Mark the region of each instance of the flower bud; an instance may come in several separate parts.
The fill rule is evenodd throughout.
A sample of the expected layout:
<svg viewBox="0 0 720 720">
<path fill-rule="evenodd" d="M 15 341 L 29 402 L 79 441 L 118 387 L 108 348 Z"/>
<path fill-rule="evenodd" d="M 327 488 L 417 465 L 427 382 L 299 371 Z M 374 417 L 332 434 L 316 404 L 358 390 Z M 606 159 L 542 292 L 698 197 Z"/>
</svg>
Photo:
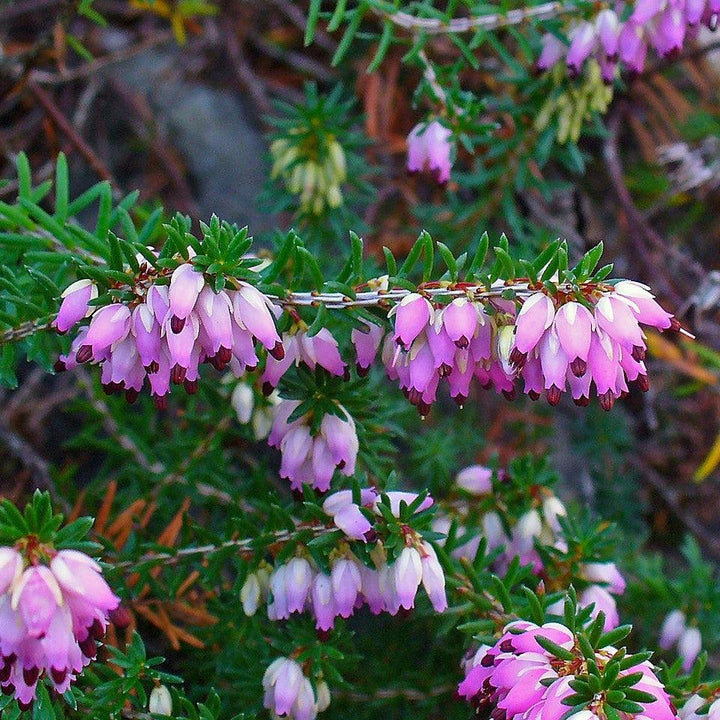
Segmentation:
<svg viewBox="0 0 720 720">
<path fill-rule="evenodd" d="M 241 589 L 240 597 L 244 612 L 248 616 L 253 616 L 257 610 L 261 599 L 261 591 L 259 579 L 255 573 L 249 573 Z"/>
<path fill-rule="evenodd" d="M 152 689 L 149 700 L 148 709 L 150 713 L 167 716 L 172 716 L 172 698 L 169 689 L 164 685 L 158 685 Z"/>
<path fill-rule="evenodd" d="M 677 609 L 670 612 L 665 618 L 662 624 L 660 632 L 660 637 L 658 643 L 662 649 L 667 650 L 675 644 L 683 633 L 686 627 L 685 623 L 686 621 L 684 613 L 681 610 Z"/>
<path fill-rule="evenodd" d="M 687 627 L 679 638 L 677 647 L 678 653 L 683 660 L 682 667 L 684 672 L 689 672 L 693 665 L 702 648 L 702 637 L 698 628 L 694 627 Z"/>
<path fill-rule="evenodd" d="M 330 690 L 328 685 L 325 681 L 321 681 L 317 684 L 316 689 L 317 696 L 316 703 L 318 712 L 323 712 L 329 707 L 331 700 Z"/>
<path fill-rule="evenodd" d="M 254 393 L 251 387 L 241 381 L 234 389 L 231 396 L 231 404 L 237 415 L 239 423 L 246 424 L 251 420 L 253 415 L 254 403 Z"/>
</svg>

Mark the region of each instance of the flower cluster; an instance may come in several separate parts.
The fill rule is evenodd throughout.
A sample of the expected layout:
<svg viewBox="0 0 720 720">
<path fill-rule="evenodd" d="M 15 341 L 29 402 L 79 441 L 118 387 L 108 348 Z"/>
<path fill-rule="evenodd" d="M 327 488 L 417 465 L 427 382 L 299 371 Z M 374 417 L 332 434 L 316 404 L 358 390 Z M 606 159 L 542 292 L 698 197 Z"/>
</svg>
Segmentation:
<svg viewBox="0 0 720 720">
<path fill-rule="evenodd" d="M 268 357 L 266 367 L 262 377 L 263 391 L 269 395 L 277 386 L 284 374 L 294 365 L 298 366 L 302 363 L 312 370 L 319 366 L 332 375 L 340 377 L 347 377 L 347 368 L 340 354 L 337 341 L 327 328 L 322 328 L 314 335 L 309 335 L 306 327 L 296 324 L 291 331 L 283 334 L 282 343 L 284 354 L 277 353 Z"/>
<path fill-rule="evenodd" d="M 516 621 L 508 625 L 500 639 L 492 647 L 482 646 L 467 665 L 465 678 L 459 685 L 459 694 L 474 705 L 490 710 L 495 718 L 559 720 L 571 711 L 568 702 L 587 675 L 587 661 L 580 652 L 575 636 L 566 626 L 556 623 L 548 623 L 541 626 L 525 621 Z M 638 678 L 630 687 L 624 686 L 618 694 L 622 699 L 636 697 L 643 717 L 652 720 L 676 720 L 676 713 L 668 696 L 649 662 L 644 661 L 619 671 L 618 678 L 639 674 Z M 610 692 L 598 692 L 573 716 L 578 720 L 593 720 L 606 717 L 606 703 L 618 702 Z M 594 662 L 601 673 L 618 651 L 609 646 L 595 651 Z M 545 649 L 538 639 L 543 638 L 558 647 L 558 655 Z M 621 710 L 617 713 L 620 718 L 632 717 L 634 713 Z"/>
<path fill-rule="evenodd" d="M 279 449 L 282 455 L 280 476 L 291 481 L 292 490 L 302 490 L 303 484 L 310 484 L 321 492 L 328 491 L 336 468 L 347 477 L 354 474 L 359 445 L 355 424 L 353 419 L 341 404 L 337 403 L 337 414 L 326 413 L 319 423 L 317 433 L 313 435 L 311 428 L 311 412 L 290 422 L 290 418 L 301 403 L 297 400 L 281 400 L 275 410 L 275 418 L 267 441 L 270 445 Z"/>
<path fill-rule="evenodd" d="M 330 556 L 330 574 L 318 568 L 312 559 L 299 550 L 295 557 L 271 570 L 264 564 L 248 575 L 241 590 L 241 600 L 246 614 L 253 615 L 262 601 L 268 601 L 268 616 L 274 620 L 286 619 L 293 613 L 312 612 L 316 620 L 316 628 L 321 631 L 333 629 L 336 616 L 347 618 L 366 603 L 373 615 L 385 612 L 395 615 L 401 608 L 408 610 L 414 608 L 417 591 L 422 584 L 435 610 L 440 613 L 447 608 L 444 573 L 432 546 L 417 533 L 408 528 L 404 536 L 405 544 L 393 562 L 389 562 L 382 542 L 377 542 L 371 553 L 374 565 L 367 566 L 353 553 L 348 542 L 343 542 Z M 335 526 L 344 532 L 348 540 L 367 542 L 375 539 L 372 524 L 364 513 L 380 516 L 381 495 L 372 489 L 362 489 L 359 505 L 353 502 L 352 491 L 344 490 L 333 494 L 324 501 L 323 508 Z M 418 498 L 414 493 L 389 492 L 390 513 L 399 518 L 402 503 L 409 505 Z M 426 497 L 415 511 L 420 512 L 433 505 L 432 498 Z"/>
<path fill-rule="evenodd" d="M 281 177 L 290 193 L 299 196 L 300 206 L 306 212 L 320 216 L 325 210 L 340 207 L 343 202 L 341 186 L 347 177 L 345 151 L 334 136 L 326 136 L 322 144 L 307 152 L 303 152 L 303 144 L 292 138 L 279 138 L 271 143 L 270 150 L 273 160 L 271 178 Z"/>
<path fill-rule="evenodd" d="M 397 381 L 408 398 L 424 416 L 435 399 L 440 379 L 447 378 L 452 398 L 462 405 L 469 395 L 471 382 L 475 377 L 484 388 L 492 386 L 511 400 L 515 395 L 515 380 L 522 379 L 524 391 L 534 400 L 544 392 L 550 404 L 557 404 L 562 393 L 569 388 L 576 405 L 588 405 L 593 384 L 603 409 L 609 410 L 617 398 L 628 392 L 628 382 L 636 382 L 641 389 L 648 390 L 648 383 L 644 360 L 646 347 L 640 323 L 661 329 L 677 326 L 671 315 L 663 310 L 646 287 L 636 282 L 624 280 L 614 284 L 586 284 L 578 291 L 562 287 L 552 296 L 545 290 L 532 291 L 525 295 L 516 317 L 514 301 L 491 299 L 492 311 L 481 301 L 461 296 L 442 306 L 420 293 L 409 293 L 388 314 L 394 318 L 394 332 L 386 337 L 383 349 L 383 360 L 389 377 Z"/>
<path fill-rule="evenodd" d="M 28 709 L 34 698 L 39 677 L 46 676 L 58 693 L 64 693 L 76 676 L 96 655 L 96 641 L 103 637 L 108 621 L 108 613 L 118 607 L 119 601 L 102 577 L 100 566 L 88 556 L 76 550 L 56 550 L 38 543 L 34 537 L 28 537 L 19 549 L 12 547 L 0 547 L 0 682 L 4 693 L 14 695 L 22 709 Z"/>
<path fill-rule="evenodd" d="M 624 3 L 616 2 L 614 7 L 603 8 L 592 21 L 585 21 L 575 24 L 569 32 L 569 47 L 551 33 L 543 37 L 543 49 L 537 65 L 541 69 L 548 69 L 564 58 L 569 70 L 575 74 L 579 73 L 585 61 L 593 56 L 600 65 L 604 80 L 609 83 L 613 80 L 616 65 L 619 59 L 633 72 L 642 72 L 650 45 L 662 57 L 682 49 L 685 40 L 695 36 L 701 23 L 712 27 L 716 26 L 720 3 L 716 0 L 638 0 L 626 20 L 621 20 Z"/>
<path fill-rule="evenodd" d="M 59 332 L 65 332 L 90 315 L 89 325 L 80 328 L 73 341 L 70 353 L 59 360 L 55 369 L 64 370 L 89 361 L 102 365 L 102 384 L 108 393 L 124 391 L 128 401 L 133 402 L 148 381 L 151 393 L 159 407 L 163 407 L 172 384 L 183 384 L 188 393 L 196 392 L 200 363 L 207 362 L 222 371 L 227 365 L 237 377 L 258 364 L 254 341 L 261 343 L 274 358 L 283 359 L 284 350 L 275 326 L 274 314 L 280 310 L 254 286 L 238 280 L 235 288 L 216 292 L 191 263 L 181 263 L 169 275 L 169 284 L 161 284 L 168 279 L 144 260 L 131 288 L 134 299 L 129 303 L 116 302 L 99 307 L 89 304 L 98 294 L 95 286 L 90 280 L 81 280 L 68 287 L 54 324 Z"/>
<path fill-rule="evenodd" d="M 383 359 L 389 379 L 396 380 L 407 397 L 424 416 L 435 399 L 440 380 L 447 379 L 452 397 L 461 405 L 468 399 L 472 378 L 477 379 L 484 388 L 492 386 L 510 398 L 514 397 L 513 373 L 502 347 L 511 344 L 515 306 L 513 302 L 498 300 L 494 301 L 495 314 L 486 314 L 483 304 L 464 297 L 457 298 L 444 307 L 437 307 L 420 293 L 410 293 L 391 309 L 389 316 L 395 319 L 394 333 L 386 337 L 383 349 Z"/>
<path fill-rule="evenodd" d="M 262 682 L 264 691 L 264 707 L 271 711 L 273 718 L 284 716 L 296 720 L 314 720 L 319 712 L 325 711 L 330 703 L 330 693 L 327 684 L 323 681 L 319 682 L 314 690 L 311 680 L 303 673 L 301 665 L 292 658 L 280 657 L 273 661 L 265 671 Z"/>
<path fill-rule="evenodd" d="M 584 123 L 592 118 L 593 114 L 605 114 L 613 98 L 613 86 L 604 79 L 602 66 L 595 59 L 589 59 L 585 65 L 585 69 L 581 77 L 575 82 L 567 84 L 567 69 L 560 64 L 555 64 L 550 73 L 553 91 L 549 92 L 533 123 L 536 130 L 542 133 L 552 122 L 556 129 L 556 139 L 559 144 L 564 144 L 570 141 L 575 142 L 579 140 Z"/>
<path fill-rule="evenodd" d="M 457 535 L 464 540 L 452 550 L 451 556 L 473 560 L 481 541 L 485 539 L 487 551 L 496 553 L 492 569 L 503 574 L 515 557 L 524 565 L 530 565 L 536 575 L 541 575 L 547 571 L 536 547 L 537 543 L 565 552 L 567 547 L 559 519 L 568 513 L 562 501 L 547 488 L 539 488 L 536 492 L 538 503 L 514 519 L 495 510 L 488 510 L 474 520 L 481 528 L 464 541 L 465 528 L 464 523 L 475 505 L 462 500 L 453 503 L 454 516 L 459 522 Z M 624 594 L 626 582 L 613 562 L 584 562 L 578 567 L 577 578 L 587 584 L 578 597 L 578 606 L 584 607 L 594 606 L 591 615 L 594 619 L 601 610 L 604 614 L 606 631 L 619 626 L 619 619 L 615 596 Z M 456 486 L 479 499 L 500 491 L 507 476 L 501 471 L 497 473 L 498 485 L 493 488 L 493 470 L 481 465 L 474 465 L 461 470 L 456 477 Z M 451 516 L 439 516 L 434 519 L 433 529 L 444 534 L 448 533 L 451 523 Z M 550 614 L 562 614 L 562 602 L 548 607 Z"/>
<path fill-rule="evenodd" d="M 525 392 L 536 399 L 544 392 L 550 404 L 558 404 L 561 394 L 569 387 L 575 404 L 584 405 L 589 403 L 592 383 L 603 408 L 609 411 L 617 398 L 628 392 L 628 382 L 633 381 L 644 391 L 650 387 L 644 362 L 646 346 L 640 323 L 660 329 L 666 329 L 672 326 L 672 316 L 663 310 L 646 287 L 636 282 L 624 280 L 613 286 L 588 287 L 580 298 L 560 293 L 554 298 L 542 291 L 534 292 L 525 299 L 516 321 L 516 330 L 510 361 L 522 373 Z"/>
<path fill-rule="evenodd" d="M 434 173 L 438 183 L 443 184 L 449 181 L 452 164 L 453 145 L 451 141 L 452 131 L 437 120 L 426 123 L 421 123 L 415 126 L 408 136 L 407 141 L 408 147 L 407 168 L 409 172 L 420 172 L 427 168 Z"/>
<path fill-rule="evenodd" d="M 687 625 L 686 616 L 682 611 L 677 609 L 670 612 L 664 619 L 660 632 L 659 646 L 666 651 L 675 646 L 679 655 L 682 659 L 682 667 L 685 672 L 690 671 L 702 648 L 702 637 L 700 631 L 697 627 Z"/>
</svg>

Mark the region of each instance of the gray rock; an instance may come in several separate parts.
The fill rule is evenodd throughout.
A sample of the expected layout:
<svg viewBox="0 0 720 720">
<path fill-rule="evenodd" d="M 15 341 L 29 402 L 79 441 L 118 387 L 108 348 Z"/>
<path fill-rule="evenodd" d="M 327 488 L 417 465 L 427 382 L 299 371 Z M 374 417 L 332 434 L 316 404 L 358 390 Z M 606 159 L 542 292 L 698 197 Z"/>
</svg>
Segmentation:
<svg viewBox="0 0 720 720">
<path fill-rule="evenodd" d="M 163 48 L 149 50 L 108 69 L 107 74 L 144 96 L 155 113 L 157 121 L 185 163 L 202 219 L 208 220 L 213 212 L 226 220 L 249 226 L 253 234 L 272 227 L 272 218 L 258 211 L 256 200 L 268 171 L 265 155 L 267 150 L 264 139 L 248 106 L 237 93 L 229 90 L 222 91 L 196 82 L 189 82 L 180 77 L 178 70 L 182 49 L 169 45 Z"/>
</svg>

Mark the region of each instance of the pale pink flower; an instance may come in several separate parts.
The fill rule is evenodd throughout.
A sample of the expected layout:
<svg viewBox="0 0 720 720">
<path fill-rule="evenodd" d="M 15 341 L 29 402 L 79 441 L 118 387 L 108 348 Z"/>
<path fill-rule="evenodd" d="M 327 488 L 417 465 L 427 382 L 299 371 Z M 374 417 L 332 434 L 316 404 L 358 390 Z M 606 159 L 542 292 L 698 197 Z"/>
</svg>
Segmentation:
<svg viewBox="0 0 720 720">
<path fill-rule="evenodd" d="M 96 286 L 79 280 L 68 288 L 57 319 L 58 330 L 65 331 L 91 313 L 90 324 L 79 329 L 72 343 L 71 353 L 58 359 L 56 370 L 66 370 L 88 361 L 102 365 L 102 384 L 107 394 L 124 391 L 128 402 L 134 402 L 147 380 L 157 407 L 165 407 L 171 385 L 183 384 L 188 393 L 196 393 L 200 365 L 206 361 L 220 371 L 228 367 L 238 377 L 259 364 L 254 344 L 256 338 L 267 350 L 273 361 L 283 358 L 284 350 L 274 323 L 274 316 L 281 310 L 254 287 L 245 282 L 238 282 L 238 289 L 227 289 L 216 293 L 190 263 L 182 263 L 171 273 L 169 285 L 153 284 L 146 288 L 140 284 L 134 289 L 139 301 L 131 306 L 116 302 L 93 310 L 88 301 L 97 296 Z"/>
<path fill-rule="evenodd" d="M 435 173 L 438 183 L 445 183 L 449 180 L 452 163 L 452 156 L 453 146 L 451 142 L 452 133 L 450 129 L 441 124 L 438 120 L 427 123 L 421 123 L 415 126 L 407 137 L 408 149 L 407 168 L 409 172 L 419 172 L 428 167 L 430 171 Z"/>
<path fill-rule="evenodd" d="M 12 548 L 0 548 L 0 669 L 0 684 L 5 693 L 14 695 L 22 709 L 27 709 L 33 701 L 38 680 L 45 675 L 59 693 L 64 693 L 80 671 L 96 655 L 96 643 L 104 634 L 111 611 L 117 608 L 119 601 L 102 577 L 99 565 L 85 554 L 74 550 L 61 550 L 54 553 L 49 566 L 35 562 L 24 568 L 25 561 L 20 553 Z"/>
<path fill-rule="evenodd" d="M 61 296 L 63 300 L 53 325 L 59 333 L 64 333 L 92 312 L 89 302 L 98 296 L 97 286 L 90 279 L 82 279 L 73 283 L 64 290 Z"/>
<path fill-rule="evenodd" d="M 471 465 L 461 470 L 457 475 L 455 479 L 457 486 L 474 495 L 485 495 L 492 493 L 492 479 L 493 473 L 492 469 L 481 465 Z"/>
<path fill-rule="evenodd" d="M 343 417 L 326 413 L 321 422 L 319 432 L 314 437 L 311 433 L 308 414 L 289 423 L 289 418 L 299 405 L 300 401 L 281 400 L 275 409 L 275 416 L 268 440 L 268 444 L 281 450 L 281 461 L 280 476 L 289 480 L 293 489 L 299 490 L 305 482 L 323 492 L 328 490 L 336 469 L 346 476 L 354 475 L 359 445 L 355 424 L 352 418 L 342 406 L 337 406 Z"/>
<path fill-rule="evenodd" d="M 379 347 L 385 334 L 385 328 L 376 323 L 366 323 L 364 331 L 358 328 L 353 328 L 351 335 L 351 340 L 356 352 L 356 362 L 358 374 L 362 376 L 366 374 L 374 361 Z"/>
<path fill-rule="evenodd" d="M 667 650 L 676 644 L 686 627 L 686 618 L 684 613 L 680 609 L 675 609 L 666 616 L 662 624 L 660 631 L 660 635 L 658 643 L 661 648 Z"/>
</svg>

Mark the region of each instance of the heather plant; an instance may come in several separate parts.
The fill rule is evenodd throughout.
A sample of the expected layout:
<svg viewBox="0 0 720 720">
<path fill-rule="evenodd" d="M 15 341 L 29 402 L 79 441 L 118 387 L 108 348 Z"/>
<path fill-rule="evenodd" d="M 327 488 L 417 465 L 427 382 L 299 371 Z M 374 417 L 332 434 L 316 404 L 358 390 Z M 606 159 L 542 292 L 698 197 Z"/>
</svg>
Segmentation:
<svg viewBox="0 0 720 720">
<path fill-rule="evenodd" d="M 286 9 L 302 26 L 305 46 L 335 33 L 333 62 L 350 82 L 309 83 L 268 109 L 268 177 L 260 202 L 277 220 L 277 230 L 258 234 L 231 221 L 168 210 L 156 199 L 120 193 L 110 180 L 78 184 L 65 152 L 56 152 L 49 174 L 36 167 L 33 153 L 18 152 L 0 209 L 0 382 L 28 404 L 30 375 L 65 384 L 65 421 L 56 465 L 41 468 L 37 491 L 0 502 L 0 712 L 12 720 L 187 718 L 191 720 L 341 717 L 491 718 L 495 720 L 699 720 L 720 713 L 717 667 L 720 609 L 716 569 L 690 535 L 678 555 L 652 547 L 633 468 L 627 407 L 657 392 L 677 401 L 698 387 L 671 387 L 667 366 L 688 370 L 681 353 L 695 337 L 662 266 L 657 289 L 638 280 L 653 278 L 644 242 L 659 243 L 624 185 L 619 189 L 638 249 L 616 271 L 603 241 L 580 246 L 521 210 L 524 201 L 553 189 L 550 168 L 580 174 L 592 157 L 594 138 L 617 136 L 618 126 L 601 120 L 631 75 L 643 72 L 649 57 L 670 58 L 718 20 L 713 2 L 547 3 L 502 8 L 474 3 L 312 1 Z M 413 108 L 396 171 L 412 173 L 421 191 L 412 212 L 413 241 L 390 246 L 369 242 L 381 217 L 377 185 L 390 170 L 377 161 L 352 89 L 360 57 L 363 73 L 378 73 L 393 59 Z M 179 43 L 216 9 L 207 4 L 137 3 L 134 11 L 168 18 Z M 561 418 L 570 418 L 577 472 L 559 470 L 551 446 Z M 694 381 L 720 366 L 714 350 L 697 342 Z M 109 21 L 89 1 L 67 9 L 78 25 Z M 720 459 L 714 449 L 696 472 L 710 475 Z M 584 493 L 589 477 L 600 478 L 595 496 Z M 709 544 L 692 516 L 686 528 Z M 481 60 L 492 80 L 477 83 Z M 613 168 L 617 143 L 604 149 Z M 654 482 L 673 501 L 673 489 Z M 71 34 L 78 56 L 85 46 Z"/>
</svg>

